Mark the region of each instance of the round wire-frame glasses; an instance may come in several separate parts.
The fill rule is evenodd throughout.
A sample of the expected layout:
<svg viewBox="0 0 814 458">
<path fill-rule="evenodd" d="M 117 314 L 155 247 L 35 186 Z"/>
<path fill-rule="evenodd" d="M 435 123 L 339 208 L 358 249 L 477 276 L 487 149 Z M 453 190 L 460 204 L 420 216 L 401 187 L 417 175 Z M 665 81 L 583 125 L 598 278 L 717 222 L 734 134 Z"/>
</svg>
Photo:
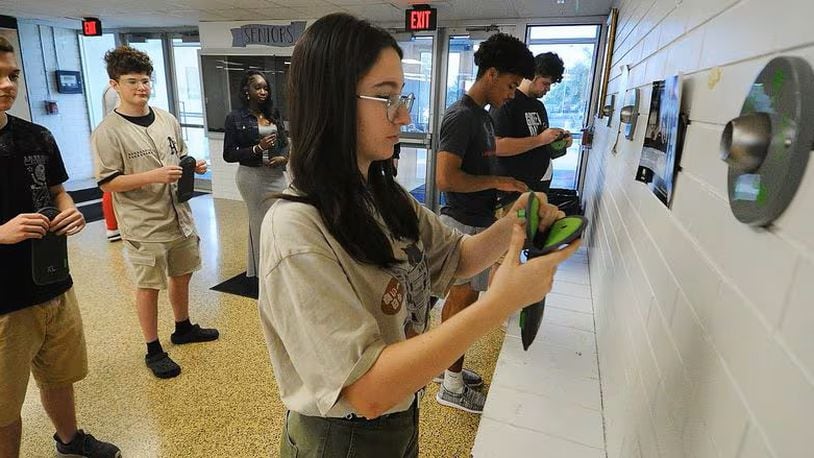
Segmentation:
<svg viewBox="0 0 814 458">
<path fill-rule="evenodd" d="M 389 122 L 394 122 L 398 115 L 400 109 L 403 107 L 408 114 L 410 113 L 415 100 L 415 96 L 412 92 L 408 94 L 404 95 L 397 94 L 389 97 L 382 97 L 357 95 L 358 98 L 366 100 L 372 100 L 382 102 L 386 104 L 386 115 Z"/>
</svg>

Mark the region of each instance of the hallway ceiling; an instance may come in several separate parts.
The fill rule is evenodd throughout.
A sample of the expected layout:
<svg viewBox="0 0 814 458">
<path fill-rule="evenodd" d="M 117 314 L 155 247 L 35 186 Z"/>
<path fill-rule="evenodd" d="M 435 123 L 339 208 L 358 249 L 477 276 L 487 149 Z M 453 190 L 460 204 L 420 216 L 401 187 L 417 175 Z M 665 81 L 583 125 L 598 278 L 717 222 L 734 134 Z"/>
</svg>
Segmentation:
<svg viewBox="0 0 814 458">
<path fill-rule="evenodd" d="M 404 10 L 412 4 L 430 4 L 437 9 L 442 21 L 516 18 L 561 17 L 604 15 L 609 12 L 611 0 L 0 0 L 0 14 L 16 17 L 20 19 L 39 19 L 68 27 L 79 28 L 78 20 L 84 17 L 99 17 L 105 28 L 134 27 L 167 27 L 197 25 L 199 21 L 237 21 L 284 20 L 317 18 L 329 12 L 342 11 L 361 16 L 378 23 L 404 21 Z"/>
</svg>

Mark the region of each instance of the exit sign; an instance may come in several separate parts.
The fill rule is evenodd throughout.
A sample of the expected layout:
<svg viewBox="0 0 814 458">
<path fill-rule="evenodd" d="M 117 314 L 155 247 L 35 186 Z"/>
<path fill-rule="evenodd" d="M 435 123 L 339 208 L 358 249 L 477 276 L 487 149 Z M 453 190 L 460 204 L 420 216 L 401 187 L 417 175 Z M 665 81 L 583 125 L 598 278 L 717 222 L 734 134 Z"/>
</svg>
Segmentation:
<svg viewBox="0 0 814 458">
<path fill-rule="evenodd" d="M 84 36 L 102 36 L 102 30 L 101 21 L 97 18 L 84 18 L 82 21 L 82 31 Z"/>
<path fill-rule="evenodd" d="M 427 5 L 415 5 L 414 9 L 405 10 L 405 30 L 411 32 L 421 31 L 436 30 L 437 26 L 437 9 L 428 7 Z"/>
</svg>

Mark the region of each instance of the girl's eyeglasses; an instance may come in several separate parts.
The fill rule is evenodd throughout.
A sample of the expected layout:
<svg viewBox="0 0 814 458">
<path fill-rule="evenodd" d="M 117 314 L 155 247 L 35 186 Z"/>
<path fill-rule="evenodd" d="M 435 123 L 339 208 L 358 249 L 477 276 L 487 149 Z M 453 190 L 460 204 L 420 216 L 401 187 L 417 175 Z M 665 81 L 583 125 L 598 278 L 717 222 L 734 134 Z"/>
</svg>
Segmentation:
<svg viewBox="0 0 814 458">
<path fill-rule="evenodd" d="M 406 95 L 399 95 L 399 94 L 388 97 L 381 97 L 358 95 L 356 96 L 360 99 L 371 100 L 382 102 L 386 104 L 386 114 L 388 121 L 395 122 L 395 120 L 398 116 L 399 110 L 403 107 L 409 115 L 415 100 L 413 92 Z"/>
</svg>

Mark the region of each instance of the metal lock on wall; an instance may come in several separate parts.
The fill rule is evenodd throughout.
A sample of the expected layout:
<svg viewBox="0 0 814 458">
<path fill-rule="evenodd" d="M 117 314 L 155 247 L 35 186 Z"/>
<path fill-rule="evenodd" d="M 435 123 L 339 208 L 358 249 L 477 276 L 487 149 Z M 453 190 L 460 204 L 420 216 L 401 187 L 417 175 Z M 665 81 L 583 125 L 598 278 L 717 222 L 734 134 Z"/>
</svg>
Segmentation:
<svg viewBox="0 0 814 458">
<path fill-rule="evenodd" d="M 727 123 L 722 134 L 720 146 L 721 158 L 729 165 L 728 180 L 728 193 L 731 210 L 739 221 L 754 226 L 765 226 L 781 215 L 791 202 L 803 178 L 809 157 L 814 146 L 814 73 L 809 63 L 805 59 L 794 57 L 779 57 L 770 61 L 755 80 L 742 107 L 740 116 Z"/>
<path fill-rule="evenodd" d="M 626 139 L 633 140 L 639 113 L 639 88 L 632 88 L 627 91 L 624 99 L 623 106 L 620 110 L 620 121 L 624 126 L 624 133 Z"/>
</svg>

